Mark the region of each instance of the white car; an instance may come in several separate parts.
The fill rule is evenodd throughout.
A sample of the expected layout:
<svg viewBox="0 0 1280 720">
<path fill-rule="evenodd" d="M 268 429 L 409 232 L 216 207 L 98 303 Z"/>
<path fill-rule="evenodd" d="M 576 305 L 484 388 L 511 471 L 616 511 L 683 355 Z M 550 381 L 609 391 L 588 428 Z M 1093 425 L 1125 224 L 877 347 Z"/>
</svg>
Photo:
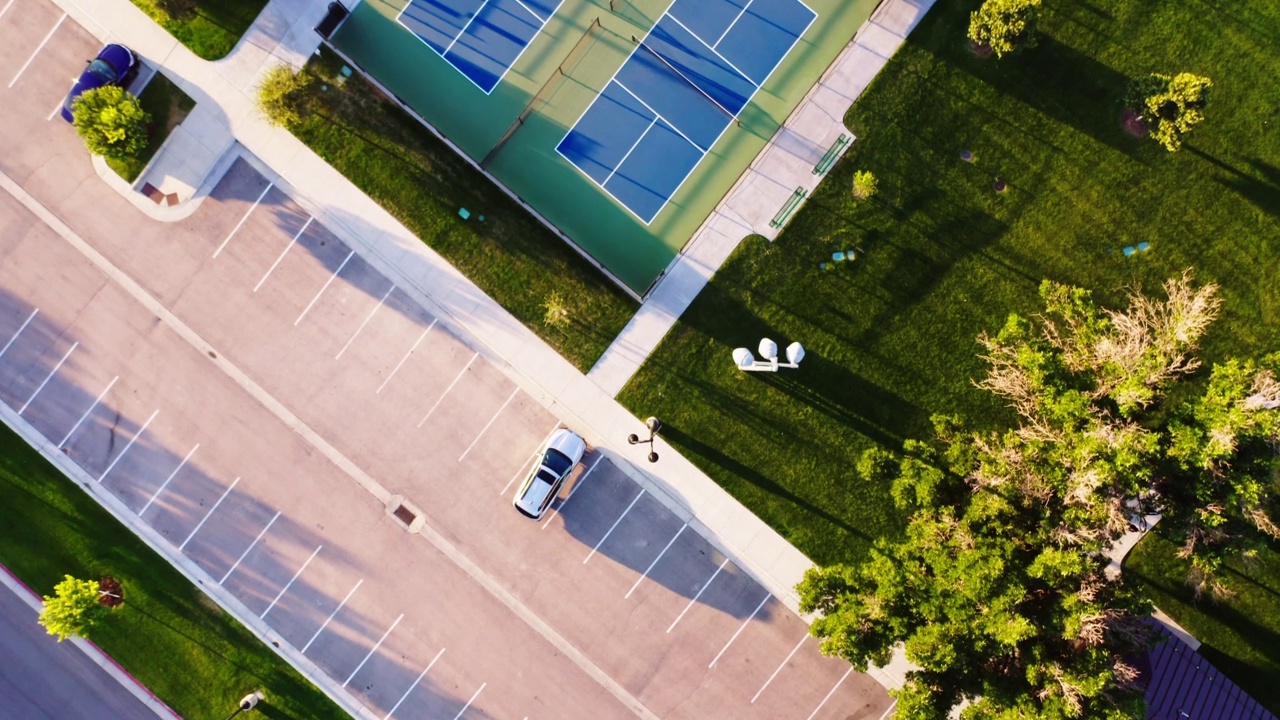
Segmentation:
<svg viewBox="0 0 1280 720">
<path fill-rule="evenodd" d="M 513 500 L 514 507 L 525 516 L 536 520 L 541 519 L 561 488 L 565 480 L 582 459 L 586 449 L 585 440 L 574 432 L 563 428 L 554 432 L 540 452 L 540 458 L 527 478 L 519 487 Z"/>
</svg>

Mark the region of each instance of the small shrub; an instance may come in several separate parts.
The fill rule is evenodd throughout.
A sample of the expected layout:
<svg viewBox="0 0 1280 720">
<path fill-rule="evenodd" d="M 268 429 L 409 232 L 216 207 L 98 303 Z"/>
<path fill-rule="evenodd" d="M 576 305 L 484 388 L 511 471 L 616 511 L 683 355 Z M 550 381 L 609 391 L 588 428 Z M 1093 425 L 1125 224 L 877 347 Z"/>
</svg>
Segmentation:
<svg viewBox="0 0 1280 720">
<path fill-rule="evenodd" d="M 1126 105 L 1136 111 L 1146 125 L 1151 136 L 1169 151 L 1174 152 L 1180 149 L 1184 135 L 1203 120 L 1208 91 L 1213 84 L 1209 78 L 1184 72 L 1174 76 L 1154 74 L 1134 80 L 1126 98 Z"/>
<path fill-rule="evenodd" d="M 271 124 L 280 127 L 289 128 L 301 124 L 305 93 L 311 82 L 311 77 L 296 70 L 287 64 L 279 63 L 268 69 L 257 89 L 256 104 L 261 116 Z"/>
<path fill-rule="evenodd" d="M 106 86 L 87 91 L 77 98 L 73 106 L 74 125 L 91 153 L 118 160 L 137 158 L 147 146 L 150 115 L 143 110 L 137 98 L 117 86 Z"/>
<path fill-rule="evenodd" d="M 990 47 L 998 58 L 1020 49 L 1035 46 L 1035 25 L 1041 0 L 986 0 L 980 8 L 972 14 L 968 35 L 969 39 L 980 46 Z"/>
<path fill-rule="evenodd" d="M 543 323 L 549 327 L 562 328 L 568 324 L 570 315 L 568 307 L 561 293 L 557 291 L 553 291 L 543 303 L 544 312 Z"/>
<path fill-rule="evenodd" d="M 155 0 L 157 7 L 170 18 L 176 21 L 182 21 L 187 20 L 195 15 L 196 5 L 194 0 Z"/>
<path fill-rule="evenodd" d="M 57 635 L 59 643 L 69 637 L 87 637 L 89 633 L 110 611 L 100 603 L 99 583 L 91 580 L 79 580 L 67 574 L 64 580 L 56 585 L 54 595 L 44 597 L 45 607 L 38 619 L 50 635 Z"/>
<path fill-rule="evenodd" d="M 899 465 L 898 460 L 895 454 L 879 446 L 873 446 L 863 452 L 858 461 L 856 467 L 857 473 L 864 481 L 874 483 L 887 483 L 893 479 L 897 473 Z"/>
<path fill-rule="evenodd" d="M 852 186 L 852 195 L 855 200 L 866 200 L 875 195 L 878 189 L 878 180 L 874 174 L 870 171 L 857 171 L 854 176 Z"/>
</svg>

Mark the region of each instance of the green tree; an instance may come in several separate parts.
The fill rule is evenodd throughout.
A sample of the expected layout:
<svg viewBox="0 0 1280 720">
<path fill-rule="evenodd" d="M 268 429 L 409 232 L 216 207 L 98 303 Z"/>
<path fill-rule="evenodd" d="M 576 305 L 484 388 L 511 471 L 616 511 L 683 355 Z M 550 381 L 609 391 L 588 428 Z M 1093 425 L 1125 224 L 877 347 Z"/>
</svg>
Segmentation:
<svg viewBox="0 0 1280 720">
<path fill-rule="evenodd" d="M 980 8 L 972 14 L 968 34 L 969 39 L 980 46 L 990 47 L 998 58 L 1020 49 L 1035 46 L 1035 27 L 1041 0 L 986 0 Z"/>
<path fill-rule="evenodd" d="M 137 98 L 118 86 L 106 86 L 87 91 L 78 97 L 73 104 L 73 116 L 75 127 L 91 153 L 113 159 L 122 160 L 138 157 L 147 146 L 150 117 L 142 108 Z"/>
<path fill-rule="evenodd" d="M 301 124 L 305 100 L 305 92 L 311 82 L 311 76 L 296 70 L 287 64 L 279 63 L 268 69 L 257 88 L 256 104 L 261 116 L 271 124 L 280 127 L 289 128 Z"/>
<path fill-rule="evenodd" d="M 1138 113 L 1146 124 L 1151 136 L 1171 152 L 1179 150 L 1183 141 L 1183 136 L 1204 119 L 1204 112 L 1207 102 L 1208 90 L 1213 84 L 1209 78 L 1184 72 L 1174 76 L 1155 74 L 1134 80 L 1125 103 Z"/>
<path fill-rule="evenodd" d="M 91 580 L 79 580 L 67 574 L 64 580 L 56 585 L 54 595 L 44 597 L 45 606 L 39 617 L 38 622 L 45 627 L 49 634 L 58 636 L 59 642 L 71 637 L 86 637 L 110 611 L 100 603 L 99 584 Z"/>
<path fill-rule="evenodd" d="M 878 178 L 870 171 L 857 171 L 854 175 L 852 185 L 852 196 L 857 200 L 865 200 L 875 195 L 878 190 Z"/>
</svg>

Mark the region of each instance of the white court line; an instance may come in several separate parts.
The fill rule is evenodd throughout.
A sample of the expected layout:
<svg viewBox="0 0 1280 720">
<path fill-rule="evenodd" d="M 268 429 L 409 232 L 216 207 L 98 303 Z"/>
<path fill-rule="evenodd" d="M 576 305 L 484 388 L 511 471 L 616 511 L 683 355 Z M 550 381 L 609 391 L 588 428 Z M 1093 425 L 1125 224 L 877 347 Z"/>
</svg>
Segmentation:
<svg viewBox="0 0 1280 720">
<path fill-rule="evenodd" d="M 61 448 L 65 445 L 80 426 L 100 403 L 103 398 L 111 389 L 118 380 L 119 376 L 117 374 L 108 385 L 97 397 L 91 406 L 85 412 L 72 428 L 68 432 L 58 445 L 57 447 Z"/>
<path fill-rule="evenodd" d="M 402 612 L 373 647 L 342 685 L 344 689 L 358 672 L 364 666 L 402 619 L 405 615 Z"/>
<path fill-rule="evenodd" d="M 31 64 L 40 51 L 42 50 L 53 35 L 61 25 L 67 18 L 65 11 L 53 27 L 46 35 L 24 64 L 10 82 L 7 88 L 12 88 Z"/>
<path fill-rule="evenodd" d="M 661 116 L 655 114 L 646 129 L 638 136 L 636 140 L 605 179 L 601 183 L 602 186 L 606 185 L 616 174 L 620 168 L 644 139 L 661 118 Z M 620 87 L 626 88 L 619 83 Z"/>
<path fill-rule="evenodd" d="M 711 577 L 691 600 L 669 627 L 666 632 L 669 634 L 679 622 L 694 605 L 704 592 L 709 587 L 722 571 L 730 560 L 726 557 Z"/>
<path fill-rule="evenodd" d="M 388 720 L 417 686 L 423 678 L 445 652 L 445 647 L 441 649 L 428 665 L 424 669 L 390 710 L 384 717 L 383 720 Z"/>
<path fill-rule="evenodd" d="M 483 689 L 487 686 L 487 682 L 482 684 L 468 701 L 453 719 L 454 720 L 459 720 L 466 711 L 472 705 Z"/>
<path fill-rule="evenodd" d="M 624 599 L 628 599 L 639 586 L 687 527 L 689 523 L 685 522 L 673 536 L 662 550 L 649 565 L 644 572 L 635 582 L 628 592 L 624 595 Z"/>
<path fill-rule="evenodd" d="M 252 550 L 274 523 L 280 516 L 282 512 L 278 511 L 277 512 L 249 546 L 244 551 L 226 573 L 218 582 L 220 586 L 225 582 L 238 566 Z"/>
<path fill-rule="evenodd" d="M 809 636 L 806 630 L 806 634 L 802 637 L 800 641 L 779 665 L 753 697 L 750 702 L 753 704 L 773 680 L 782 669 L 786 665 L 807 639 Z"/>
<path fill-rule="evenodd" d="M 749 624 L 764 606 L 772 597 L 771 593 L 767 593 L 765 597 L 753 612 L 742 624 L 739 628 L 709 664 L 708 668 L 713 668 L 721 657 Z"/>
<path fill-rule="evenodd" d="M 268 184 L 230 233 L 215 251 L 211 258 L 216 259 L 221 252 L 240 229 L 273 186 L 273 182 L 269 182 Z"/>
<path fill-rule="evenodd" d="M 570 492 L 560 504 L 559 506 L 555 507 L 542 525 L 541 529 L 544 530 L 549 526 L 551 521 L 584 483 L 587 478 L 604 457 L 601 453 L 592 465 L 583 474 L 574 485 Z"/>
<path fill-rule="evenodd" d="M 25 329 L 38 313 L 38 308 L 35 308 L 24 322 L 0 351 L 0 357 L 2 357 L 5 353 L 16 340 L 17 338 Z"/>
<path fill-rule="evenodd" d="M 299 569 L 286 584 L 260 616 L 260 619 L 264 619 L 266 615 L 277 603 L 317 555 L 323 546 L 319 545 Z"/>
<path fill-rule="evenodd" d="M 345 352 L 360 333 L 372 318 L 377 311 L 385 302 L 389 296 L 396 288 L 393 282 L 379 302 L 362 323 L 335 357 L 335 360 L 340 359 L 341 355 Z"/>
<path fill-rule="evenodd" d="M 717 51 L 718 46 L 723 39 L 733 28 L 746 12 L 754 0 L 749 0 L 742 8 L 739 13 L 729 25 L 725 29 L 715 42 L 709 45 L 710 48 Z M 695 35 L 700 40 L 706 44 L 706 41 L 699 36 Z"/>
<path fill-rule="evenodd" d="M 141 436 L 158 413 L 158 408 L 151 415 L 136 434 L 129 441 L 121 452 L 109 465 L 97 479 L 99 483 L 103 482 L 105 478 L 109 473 L 124 456 L 133 445 L 137 439 Z"/>
<path fill-rule="evenodd" d="M 418 424 L 417 427 L 420 428 L 439 406 L 454 387 L 465 374 L 474 361 L 478 358 L 478 352 L 476 352 L 441 395 Z"/>
<path fill-rule="evenodd" d="M 294 326 L 297 326 L 319 299 L 324 292 L 333 282 L 338 276 L 345 266 L 354 255 L 355 251 L 353 249 L 318 292 L 295 321 Z"/>
<path fill-rule="evenodd" d="M 595 546 L 588 556 L 583 560 L 584 565 L 597 553 L 598 549 L 607 539 L 640 498 L 644 495 L 646 491 L 642 489 L 613 524 L 610 528 Z"/>
<path fill-rule="evenodd" d="M 423 332 L 395 367 L 378 388 L 375 394 L 380 394 L 381 392 L 398 372 L 408 359 L 438 322 L 438 318 L 433 318 L 431 323 Z"/>
<path fill-rule="evenodd" d="M 18 414 L 21 415 L 44 388 L 78 346 L 78 340 L 68 350 L 61 359 L 41 383 L 23 406 L 19 409 Z"/>
<path fill-rule="evenodd" d="M 713 54 L 740 75 L 742 79 L 746 80 L 756 90 L 758 90 L 760 86 L 754 80 L 726 58 L 715 49 L 707 44 L 706 41 L 701 38 L 695 33 L 681 22 L 678 18 L 673 15 L 668 15 L 672 20 L 697 40 Z M 677 73 L 690 82 L 692 81 L 677 70 Z M 746 100 L 748 104 L 754 96 L 754 92 Z M 788 49 L 788 52 L 781 57 L 785 58 L 790 51 Z M 702 87 L 695 84 L 695 87 Z M 715 102 L 718 106 L 719 102 Z"/>
<path fill-rule="evenodd" d="M 471 17 L 467 21 L 459 32 L 441 54 L 443 58 L 448 53 L 460 38 L 464 35 L 471 24 L 479 15 L 490 0 L 484 0 L 481 5 Z"/>
<path fill-rule="evenodd" d="M 163 491 L 187 463 L 194 453 L 201 446 L 197 442 L 193 447 L 179 464 L 170 474 L 162 484 L 151 497 L 141 510 L 138 511 L 137 516 L 141 517 L 145 512 L 155 501 Z"/>
<path fill-rule="evenodd" d="M 307 229 L 315 217 L 311 215 L 299 231 L 294 235 L 290 242 L 253 289 L 255 294 L 283 260 L 289 251 L 296 243 L 301 236 Z"/>
<path fill-rule="evenodd" d="M 852 671 L 854 667 L 850 666 L 839 680 L 818 705 L 806 720 L 812 720 L 845 680 Z"/>
<path fill-rule="evenodd" d="M 521 389 L 517 386 L 512 393 L 477 435 L 459 458 L 457 462 L 461 462 L 490 428 L 501 414 L 516 396 Z"/>
<path fill-rule="evenodd" d="M 9 0 L 5 5 L 3 9 L 0 9 L 0 19 L 2 19 L 7 12 L 14 3 L 14 0 Z"/>
<path fill-rule="evenodd" d="M 522 463 L 516 474 L 512 478 L 498 493 L 500 496 L 505 494 L 510 487 L 517 479 L 523 475 L 525 470 L 529 463 L 537 457 L 539 451 L 547 442 L 559 427 L 559 422 L 534 449 L 527 460 Z"/>
<path fill-rule="evenodd" d="M 343 608 L 350 598 L 363 583 L 363 579 L 360 579 L 353 587 L 317 630 L 301 650 L 300 653 L 305 654 L 310 645 L 315 641 L 340 610 Z"/>
<path fill-rule="evenodd" d="M 179 552 L 183 551 L 188 543 L 193 539 L 197 532 L 231 492 L 241 478 L 237 477 L 218 499 L 208 512 L 195 527 L 184 541 L 179 547 Z"/>
</svg>

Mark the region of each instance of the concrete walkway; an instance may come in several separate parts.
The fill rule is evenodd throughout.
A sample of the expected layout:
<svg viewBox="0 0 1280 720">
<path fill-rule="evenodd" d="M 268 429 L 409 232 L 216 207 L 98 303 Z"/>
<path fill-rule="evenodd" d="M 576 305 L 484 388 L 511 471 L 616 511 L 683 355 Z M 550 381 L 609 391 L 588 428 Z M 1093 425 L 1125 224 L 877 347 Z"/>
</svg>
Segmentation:
<svg viewBox="0 0 1280 720">
<path fill-rule="evenodd" d="M 617 395 L 739 243 L 753 233 L 773 240 L 785 224 L 784 209 L 792 197 L 811 194 L 825 175 L 826 155 L 842 137 L 853 138 L 842 122 L 844 114 L 893 55 L 935 0 L 884 0 L 798 106 L 686 246 L 636 314 L 590 371 L 588 377 L 611 397 Z"/>
</svg>

